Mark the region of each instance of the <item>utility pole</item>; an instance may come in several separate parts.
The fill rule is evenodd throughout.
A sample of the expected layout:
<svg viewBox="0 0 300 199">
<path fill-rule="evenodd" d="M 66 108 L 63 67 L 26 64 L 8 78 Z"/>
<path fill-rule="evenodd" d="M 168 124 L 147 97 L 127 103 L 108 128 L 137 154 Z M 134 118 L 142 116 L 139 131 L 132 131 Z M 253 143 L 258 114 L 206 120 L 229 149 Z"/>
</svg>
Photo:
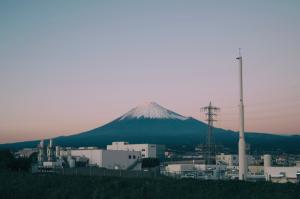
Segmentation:
<svg viewBox="0 0 300 199">
<path fill-rule="evenodd" d="M 203 107 L 202 106 L 201 111 L 205 113 L 206 117 L 206 121 L 208 122 L 208 131 L 207 135 L 206 144 L 205 163 L 207 164 L 211 164 L 213 163 L 213 159 L 215 159 L 215 144 L 213 134 L 213 125 L 216 120 L 217 112 L 221 109 L 212 105 L 210 101 L 209 106 Z"/>
</svg>

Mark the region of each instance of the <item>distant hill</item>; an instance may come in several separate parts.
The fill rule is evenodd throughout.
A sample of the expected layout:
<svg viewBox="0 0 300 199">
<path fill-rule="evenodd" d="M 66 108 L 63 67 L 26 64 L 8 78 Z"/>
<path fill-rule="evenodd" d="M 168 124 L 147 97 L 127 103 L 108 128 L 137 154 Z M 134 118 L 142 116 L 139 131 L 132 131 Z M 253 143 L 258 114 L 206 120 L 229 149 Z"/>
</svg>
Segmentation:
<svg viewBox="0 0 300 199">
<path fill-rule="evenodd" d="M 170 147 L 178 145 L 189 145 L 194 146 L 200 143 L 204 143 L 206 138 L 207 126 L 205 123 L 190 117 L 185 117 L 167 109 L 153 102 L 151 103 L 136 107 L 115 120 L 105 125 L 83 133 L 67 136 L 63 136 L 54 138 L 55 144 L 62 146 L 94 146 L 103 147 L 114 141 L 127 141 L 131 143 L 151 143 L 164 144 Z M 252 151 L 274 151 L 292 153 L 300 153 L 300 135 L 289 136 L 255 133 L 246 133 L 246 142 L 250 144 Z M 229 148 L 231 152 L 237 152 L 238 133 L 236 132 L 219 128 L 214 128 L 214 135 L 216 144 Z M 35 147 L 39 141 L 29 141 L 27 142 L 20 142 L 0 145 L 0 148 L 10 148 L 15 149 L 27 147 Z"/>
</svg>

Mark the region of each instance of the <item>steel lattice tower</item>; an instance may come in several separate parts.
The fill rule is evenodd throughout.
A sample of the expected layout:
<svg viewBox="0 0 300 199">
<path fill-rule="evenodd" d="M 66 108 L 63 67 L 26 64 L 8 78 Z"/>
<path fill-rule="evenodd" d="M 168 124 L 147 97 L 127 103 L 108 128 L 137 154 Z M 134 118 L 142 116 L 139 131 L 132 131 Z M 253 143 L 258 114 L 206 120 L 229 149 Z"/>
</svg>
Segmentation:
<svg viewBox="0 0 300 199">
<path fill-rule="evenodd" d="M 205 113 L 208 126 L 208 130 L 206 142 L 206 147 L 205 160 L 206 164 L 212 164 L 215 157 L 215 145 L 213 133 L 213 125 L 216 120 L 217 112 L 221 109 L 212 105 L 210 101 L 209 106 L 203 107 L 202 106 L 201 111 Z"/>
</svg>

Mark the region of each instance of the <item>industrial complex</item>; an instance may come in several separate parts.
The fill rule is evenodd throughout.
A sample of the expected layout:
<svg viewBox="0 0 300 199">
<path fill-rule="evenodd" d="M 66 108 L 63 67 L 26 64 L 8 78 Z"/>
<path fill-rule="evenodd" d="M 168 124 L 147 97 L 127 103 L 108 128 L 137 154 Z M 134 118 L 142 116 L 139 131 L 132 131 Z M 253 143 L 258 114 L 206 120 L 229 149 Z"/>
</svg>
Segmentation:
<svg viewBox="0 0 300 199">
<path fill-rule="evenodd" d="M 117 170 L 141 170 L 141 160 L 144 158 L 163 158 L 164 154 L 164 145 L 148 144 L 130 144 L 126 142 L 113 142 L 112 145 L 108 145 L 106 149 L 100 149 L 96 147 L 81 147 L 77 148 L 69 147 L 64 148 L 59 146 L 54 146 L 51 138 L 48 146 L 45 147 L 43 139 L 40 143 L 38 147 L 38 163 L 35 171 L 50 171 L 54 169 L 70 168 L 81 167 L 96 167 Z"/>
<path fill-rule="evenodd" d="M 142 171 L 142 160 L 149 158 L 160 160 L 159 168 L 161 175 L 171 176 L 177 178 L 192 178 L 204 180 L 235 180 L 239 179 L 239 158 L 238 154 L 226 154 L 222 153 L 218 154 L 213 158 L 214 164 L 205 164 L 205 154 L 200 158 L 195 156 L 191 159 L 187 157 L 182 157 L 181 160 L 172 161 L 167 157 L 168 153 L 163 145 L 149 144 L 130 144 L 127 142 L 114 142 L 110 145 L 107 145 L 106 149 L 100 149 L 96 147 L 80 147 L 78 148 L 54 146 L 54 142 L 50 139 L 48 146 L 45 146 L 44 141 L 41 141 L 38 147 L 38 164 L 33 168 L 33 172 L 54 172 L 65 169 L 87 168 L 100 168 L 110 170 L 135 171 Z M 247 163 L 246 171 L 247 181 L 270 181 L 278 183 L 284 183 L 289 182 L 294 183 L 298 183 L 300 179 L 300 161 L 290 161 L 290 166 L 285 166 L 281 164 L 283 157 L 272 158 L 270 154 L 259 156 L 245 155 Z M 30 149 L 18 151 L 18 155 L 23 152 L 27 154 Z"/>
<path fill-rule="evenodd" d="M 279 183 L 299 183 L 300 177 L 300 156 L 295 155 L 291 156 L 285 154 L 281 155 L 275 154 L 257 154 L 255 155 L 247 154 L 247 146 L 244 133 L 244 112 L 243 91 L 242 56 L 239 54 L 239 82 L 240 87 L 239 108 L 240 128 L 238 145 L 238 154 L 231 154 L 216 150 L 213 134 L 213 126 L 216 114 L 220 109 L 209 104 L 209 106 L 203 107 L 202 110 L 207 115 L 208 129 L 206 144 L 198 149 L 191 151 L 187 154 L 180 154 L 180 152 L 167 149 L 164 145 L 148 143 L 136 143 L 132 144 L 124 141 L 115 141 L 103 148 L 92 147 L 63 147 L 56 145 L 51 138 L 47 145 L 43 140 L 39 143 L 38 147 L 34 149 L 23 149 L 14 154 L 19 157 L 28 157 L 33 153 L 37 153 L 37 164 L 32 167 L 32 172 L 55 172 L 67 169 L 76 170 L 78 168 L 84 169 L 97 168 L 114 171 L 128 171 L 151 172 L 150 167 L 155 167 L 155 171 L 159 170 L 159 174 L 179 178 L 192 178 L 206 180 L 234 180 L 257 181 L 269 181 Z M 172 112 L 162 109 L 156 104 L 150 104 L 150 108 L 155 107 L 156 111 L 145 109 L 135 109 L 119 119 L 122 120 L 126 117 L 144 117 L 145 115 L 151 118 L 158 117 L 186 119 Z M 143 162 L 148 164 L 143 166 Z"/>
</svg>

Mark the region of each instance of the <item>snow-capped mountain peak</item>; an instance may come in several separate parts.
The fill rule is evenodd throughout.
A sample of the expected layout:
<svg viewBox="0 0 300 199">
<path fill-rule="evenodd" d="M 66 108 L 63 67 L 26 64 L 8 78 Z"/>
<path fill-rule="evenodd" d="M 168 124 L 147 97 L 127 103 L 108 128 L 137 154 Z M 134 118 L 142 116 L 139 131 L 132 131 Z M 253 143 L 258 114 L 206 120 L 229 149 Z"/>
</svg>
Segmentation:
<svg viewBox="0 0 300 199">
<path fill-rule="evenodd" d="M 119 120 L 129 119 L 133 119 L 133 118 L 137 119 L 141 118 L 156 119 L 174 119 L 185 120 L 189 118 L 180 115 L 163 107 L 158 104 L 154 102 L 150 102 L 134 108 L 122 116 L 121 116 Z"/>
</svg>

